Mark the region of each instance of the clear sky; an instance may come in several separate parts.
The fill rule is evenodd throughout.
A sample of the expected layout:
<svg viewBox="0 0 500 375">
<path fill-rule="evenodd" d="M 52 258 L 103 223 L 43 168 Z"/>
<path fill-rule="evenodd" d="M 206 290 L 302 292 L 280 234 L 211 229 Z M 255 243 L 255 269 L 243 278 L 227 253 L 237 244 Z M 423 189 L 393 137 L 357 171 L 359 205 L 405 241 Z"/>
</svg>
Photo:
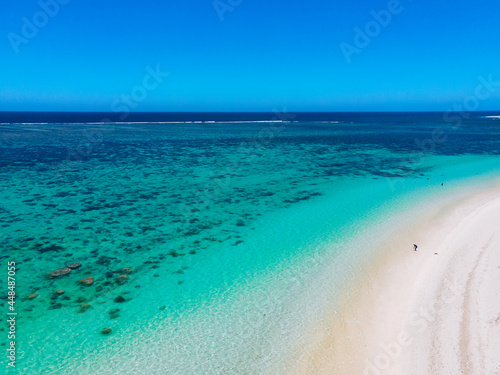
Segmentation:
<svg viewBox="0 0 500 375">
<path fill-rule="evenodd" d="M 289 111 L 446 110 L 465 101 L 479 110 L 500 110 L 500 82 L 500 65 L 500 3 L 495 0 L 400 0 L 383 1 L 291 0 L 138 0 L 133 1 L 59 0 L 26 1 L 4 0 L 0 17 L 0 75 L 0 110 L 119 111 L 124 105 L 135 111 L 270 111 L 286 106 Z M 490 83 L 489 89 L 477 91 L 481 76 Z M 382 12 L 378 17 L 371 11 Z"/>
</svg>

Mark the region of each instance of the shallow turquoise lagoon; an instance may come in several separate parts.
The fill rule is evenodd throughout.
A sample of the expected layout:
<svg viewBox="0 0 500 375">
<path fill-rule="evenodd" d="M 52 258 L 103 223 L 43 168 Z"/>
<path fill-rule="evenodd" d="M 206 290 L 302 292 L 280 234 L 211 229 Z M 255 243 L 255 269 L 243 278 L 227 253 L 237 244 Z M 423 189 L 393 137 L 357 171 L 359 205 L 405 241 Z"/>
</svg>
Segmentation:
<svg viewBox="0 0 500 375">
<path fill-rule="evenodd" d="M 115 373 L 174 374 L 276 374 L 303 343 L 308 331 L 325 309 L 335 309 L 335 302 L 356 273 L 357 264 L 370 252 L 378 229 L 391 225 L 390 217 L 411 210 L 427 198 L 445 196 L 457 188 L 497 177 L 499 170 L 500 141 L 498 120 L 471 118 L 459 129 L 438 121 L 335 123 L 141 124 L 0 125 L 0 209 L 1 261 L 16 261 L 18 363 L 14 374 L 111 374 Z M 8 306 L 4 287 L 0 301 L 1 315 L 0 345 L 8 345 L 5 318 Z M 76 262 L 83 265 L 60 278 L 49 278 L 50 272 Z M 447 139 L 433 143 L 435 129 L 442 129 Z M 93 276 L 93 285 L 80 285 L 79 280 Z M 113 329 L 107 336 L 100 332 L 105 328 Z"/>
</svg>

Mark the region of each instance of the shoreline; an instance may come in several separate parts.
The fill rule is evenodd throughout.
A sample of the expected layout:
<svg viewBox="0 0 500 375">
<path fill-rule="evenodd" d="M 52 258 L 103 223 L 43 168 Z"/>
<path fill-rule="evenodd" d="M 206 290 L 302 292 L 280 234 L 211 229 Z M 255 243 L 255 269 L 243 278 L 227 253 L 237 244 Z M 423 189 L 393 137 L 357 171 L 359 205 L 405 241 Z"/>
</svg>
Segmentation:
<svg viewBox="0 0 500 375">
<path fill-rule="evenodd" d="M 312 269 L 303 274 L 298 271 L 310 268 L 303 265 L 303 259 L 293 261 L 301 265 L 300 269 L 286 267 L 292 271 L 282 283 L 283 278 L 275 279 L 275 272 L 271 272 L 264 278 L 265 274 L 250 282 L 248 286 L 235 293 L 223 305 L 215 305 L 208 317 L 204 311 L 194 312 L 187 321 L 191 324 L 180 331 L 169 326 L 170 322 L 156 320 L 142 333 L 131 326 L 119 336 L 108 337 L 106 342 L 113 344 L 91 358 L 87 358 L 83 367 L 78 367 L 79 371 L 89 372 L 115 373 L 117 368 L 142 368 L 147 362 L 136 358 L 164 358 L 163 353 L 169 353 L 169 359 L 176 358 L 176 362 L 148 361 L 151 371 L 169 368 L 183 374 L 196 363 L 186 355 L 181 356 L 183 337 L 196 337 L 209 320 L 218 323 L 208 325 L 219 338 L 218 343 L 222 349 L 212 350 L 209 344 L 212 339 L 202 335 L 198 340 L 208 339 L 201 346 L 204 356 L 212 361 L 202 368 L 211 369 L 215 374 L 216 364 L 222 363 L 224 369 L 244 373 L 276 374 L 280 373 L 329 374 L 363 374 L 363 360 L 373 361 L 380 352 L 380 347 L 370 348 L 370 354 L 358 350 L 372 331 L 379 334 L 374 327 L 352 325 L 357 321 L 364 323 L 355 307 L 366 314 L 367 300 L 377 285 L 373 280 L 385 279 L 378 273 L 388 264 L 393 264 L 396 260 L 413 259 L 412 242 L 390 239 L 390 233 L 399 233 L 421 221 L 429 211 L 440 220 L 466 195 L 475 197 L 480 184 L 475 184 L 455 187 L 452 194 L 441 193 L 432 200 L 441 203 L 440 207 L 412 207 L 412 218 L 406 212 L 406 200 L 401 200 L 401 212 L 390 215 L 386 221 L 376 223 L 360 236 L 351 236 L 352 243 L 343 243 L 342 256 L 336 255 L 326 261 L 323 256 L 318 259 L 319 268 L 314 268 L 316 262 L 310 258 Z M 368 249 L 366 256 L 356 258 L 357 267 L 368 273 L 359 279 L 351 267 L 344 280 L 346 287 L 331 282 L 338 269 L 344 270 L 343 257 L 351 258 L 349 252 L 376 242 L 387 244 Z M 303 333 L 320 331 L 328 325 L 332 334 L 327 338 L 318 333 L 317 337 L 321 337 L 320 347 L 305 346 Z M 243 335 L 249 346 L 241 346 L 241 357 L 233 356 L 230 361 L 221 356 L 233 353 L 231 345 L 235 344 L 234 337 Z M 288 349 L 267 344 L 281 343 L 284 339 L 300 353 L 290 361 Z M 334 301 L 338 314 L 318 322 L 317 317 L 328 311 L 329 301 Z M 119 364 L 102 364 L 109 358 L 110 350 L 125 354 Z M 240 324 L 238 312 L 248 305 L 256 306 L 245 317 L 245 325 Z M 424 244 L 413 229 L 406 237 L 419 244 L 419 251 Z M 393 246 L 387 246 L 389 240 L 404 247 L 397 258 L 392 250 Z M 274 289 L 260 289 L 269 285 L 274 280 L 283 294 L 274 294 Z M 284 318 L 295 324 L 298 329 L 292 332 L 289 326 L 279 326 Z M 314 308 L 319 296 L 327 303 L 326 310 Z M 249 354 L 256 358 L 263 353 L 269 353 L 272 348 L 270 357 L 260 360 L 248 361 Z M 345 296 L 354 296 L 346 306 L 341 305 Z M 77 367 L 68 366 L 66 374 L 73 373 Z M 345 349 L 332 355 L 332 347 Z M 349 336 L 348 347 L 341 338 Z M 360 368 L 357 372 L 352 369 L 356 363 Z M 345 316 L 339 326 L 338 316 Z M 340 288 L 332 291 L 327 285 Z M 264 337 L 270 341 L 266 342 L 259 341 Z M 363 289 L 357 285 L 360 279 Z M 411 373 L 402 371 L 398 375 Z M 301 365 L 296 367 L 298 358 Z M 242 332 L 241 327 L 249 329 Z M 262 290 L 268 290 L 263 296 Z M 365 335 L 359 339 L 356 335 Z M 390 373 L 382 370 L 381 374 Z M 378 236 L 376 240 L 371 235 Z"/>
<path fill-rule="evenodd" d="M 347 293 L 349 297 L 336 316 L 326 317 L 311 339 L 310 349 L 301 359 L 298 372 L 291 369 L 285 373 L 322 374 L 428 374 L 441 373 L 445 370 L 465 374 L 499 373 L 500 364 L 494 362 L 493 348 L 500 346 L 500 302 L 500 286 L 500 254 L 494 250 L 500 247 L 500 235 L 497 229 L 500 210 L 500 182 L 496 181 L 485 186 L 474 185 L 468 192 L 459 192 L 443 202 L 432 202 L 415 215 L 416 219 L 404 224 L 392 232 L 392 236 L 370 257 L 356 281 Z M 414 242 L 419 245 L 415 253 L 411 247 Z"/>
</svg>

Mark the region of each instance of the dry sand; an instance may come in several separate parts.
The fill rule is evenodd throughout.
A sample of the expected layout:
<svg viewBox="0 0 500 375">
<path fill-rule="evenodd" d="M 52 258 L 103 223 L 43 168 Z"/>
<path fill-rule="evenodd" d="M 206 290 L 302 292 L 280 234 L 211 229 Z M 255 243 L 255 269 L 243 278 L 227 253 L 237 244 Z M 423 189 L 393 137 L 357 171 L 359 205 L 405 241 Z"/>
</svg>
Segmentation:
<svg viewBox="0 0 500 375">
<path fill-rule="evenodd" d="M 306 355 L 302 356 L 301 363 L 292 372 L 296 374 L 362 375 L 383 375 L 472 374 L 489 375 L 500 374 L 500 186 L 496 185 L 484 191 L 458 195 L 442 205 L 437 204 L 425 215 L 420 215 L 410 224 L 398 229 L 390 241 L 386 241 L 380 255 L 372 261 L 340 313 L 323 321 Z M 413 243 L 419 244 L 416 253 L 412 248 Z"/>
</svg>

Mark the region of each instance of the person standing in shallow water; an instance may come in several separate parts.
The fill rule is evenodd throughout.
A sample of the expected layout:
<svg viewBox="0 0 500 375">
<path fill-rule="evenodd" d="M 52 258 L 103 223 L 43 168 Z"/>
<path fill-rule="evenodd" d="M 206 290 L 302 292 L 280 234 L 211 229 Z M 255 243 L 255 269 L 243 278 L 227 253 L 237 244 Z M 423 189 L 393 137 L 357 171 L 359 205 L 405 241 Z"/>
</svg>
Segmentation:
<svg viewBox="0 0 500 375">
<path fill-rule="evenodd" d="M 415 244 L 413 244 L 414 247 L 414 251 L 417 251 L 417 247 L 419 247 Z"/>
</svg>

